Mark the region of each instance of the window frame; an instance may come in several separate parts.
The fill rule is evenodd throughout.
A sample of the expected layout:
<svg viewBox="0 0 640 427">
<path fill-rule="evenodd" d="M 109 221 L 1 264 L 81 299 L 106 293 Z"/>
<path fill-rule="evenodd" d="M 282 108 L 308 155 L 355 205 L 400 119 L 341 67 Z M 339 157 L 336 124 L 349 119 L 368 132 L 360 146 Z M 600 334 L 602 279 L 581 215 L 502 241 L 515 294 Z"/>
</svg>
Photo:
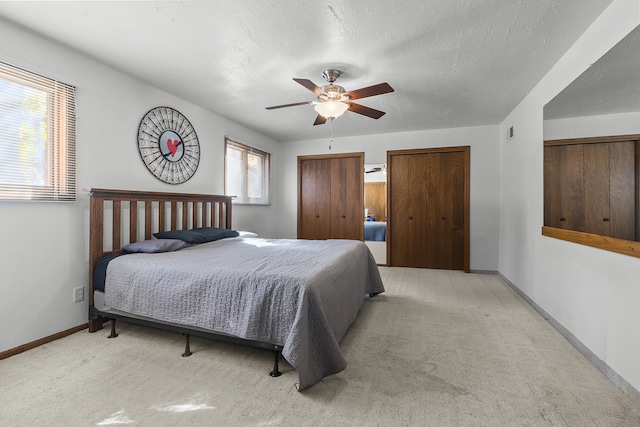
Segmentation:
<svg viewBox="0 0 640 427">
<path fill-rule="evenodd" d="M 0 202 L 23 201 L 55 201 L 72 202 L 76 200 L 76 125 L 75 87 L 10 64 L 0 61 L 0 80 L 45 93 L 47 102 L 45 120 L 46 137 L 44 141 L 44 157 L 42 161 L 44 168 L 44 181 L 42 185 L 10 182 L 12 177 L 20 178 L 19 166 L 14 170 L 9 172 L 6 176 L 10 181 L 0 182 Z M 8 121 L 8 134 L 20 133 L 21 121 Z M 0 103 L 0 112 L 10 111 Z M 2 142 L 0 138 L 0 148 Z"/>
<path fill-rule="evenodd" d="M 225 176 L 224 180 L 225 194 L 234 198 L 233 204 L 262 205 L 270 205 L 270 153 L 242 143 L 225 136 Z M 242 194 L 229 194 L 229 172 L 228 157 L 229 147 L 242 152 L 242 169 L 243 175 L 241 179 Z M 248 159 L 250 153 L 261 157 L 262 172 L 261 181 L 261 192 L 263 196 L 260 198 L 253 198 L 248 196 L 249 181 L 248 177 L 249 173 Z"/>
</svg>

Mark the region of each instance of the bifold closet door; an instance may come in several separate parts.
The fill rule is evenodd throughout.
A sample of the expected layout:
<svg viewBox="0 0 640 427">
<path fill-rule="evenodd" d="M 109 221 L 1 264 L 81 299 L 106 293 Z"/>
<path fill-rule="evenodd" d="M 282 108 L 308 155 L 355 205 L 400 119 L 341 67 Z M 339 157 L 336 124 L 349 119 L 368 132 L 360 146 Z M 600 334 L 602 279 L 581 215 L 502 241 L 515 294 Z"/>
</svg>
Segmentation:
<svg viewBox="0 0 640 427">
<path fill-rule="evenodd" d="M 464 154 L 459 152 L 429 154 L 427 167 L 428 175 L 427 181 L 429 198 L 427 205 L 427 216 L 428 228 L 431 232 L 431 236 L 428 240 L 427 263 L 432 268 L 459 270 L 464 270 Z"/>
<path fill-rule="evenodd" d="M 330 238 L 341 239 L 363 240 L 364 227 L 363 190 L 363 174 L 364 169 L 360 157 L 331 158 L 331 229 Z"/>
<path fill-rule="evenodd" d="M 299 195 L 298 238 L 311 239 L 328 239 L 331 235 L 331 208 L 330 204 L 331 192 L 331 159 L 314 159 L 312 160 L 304 160 L 299 163 L 300 172 Z"/>
<path fill-rule="evenodd" d="M 389 184 L 389 253 L 390 265 L 395 266 L 461 270 L 468 271 L 468 173 L 469 155 L 468 146 L 450 151 L 439 149 L 409 150 L 388 153 Z"/>
<path fill-rule="evenodd" d="M 364 153 L 346 153 L 337 155 L 299 156 L 298 162 L 298 239 L 343 239 L 364 240 Z"/>
</svg>

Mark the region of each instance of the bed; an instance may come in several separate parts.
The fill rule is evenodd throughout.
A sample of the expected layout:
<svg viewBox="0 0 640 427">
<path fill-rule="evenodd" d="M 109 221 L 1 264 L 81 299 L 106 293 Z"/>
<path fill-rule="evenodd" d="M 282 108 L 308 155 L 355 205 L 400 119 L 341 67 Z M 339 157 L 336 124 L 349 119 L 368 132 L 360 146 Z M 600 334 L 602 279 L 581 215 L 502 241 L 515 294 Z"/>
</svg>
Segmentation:
<svg viewBox="0 0 640 427">
<path fill-rule="evenodd" d="M 386 241 L 386 222 L 380 221 L 364 221 L 364 241 Z"/>
<path fill-rule="evenodd" d="M 366 297 L 385 291 L 373 256 L 362 242 L 343 240 L 317 241 L 240 237 L 231 227 L 231 199 L 226 196 L 91 189 L 90 194 L 90 254 L 89 331 L 102 329 L 104 321 L 111 320 L 111 337 L 116 337 L 115 320 L 124 320 L 179 332 L 186 336 L 184 356 L 190 355 L 189 336 L 194 335 L 264 348 L 274 352 L 273 376 L 279 376 L 278 359 L 280 353 L 298 372 L 298 390 L 304 390 L 328 376 L 342 371 L 347 364 L 338 344 L 356 317 Z M 201 241 L 200 234 L 224 237 Z M 155 247 L 181 242 L 178 248 Z M 188 236 L 193 234 L 198 238 L 193 241 Z"/>
</svg>

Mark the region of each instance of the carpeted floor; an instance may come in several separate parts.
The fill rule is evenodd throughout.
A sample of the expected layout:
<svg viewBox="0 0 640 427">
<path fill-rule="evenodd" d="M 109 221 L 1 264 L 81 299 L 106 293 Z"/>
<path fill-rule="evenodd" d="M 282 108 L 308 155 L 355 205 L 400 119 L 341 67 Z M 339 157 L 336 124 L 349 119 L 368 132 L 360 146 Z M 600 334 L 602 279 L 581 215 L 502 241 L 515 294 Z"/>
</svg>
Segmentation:
<svg viewBox="0 0 640 427">
<path fill-rule="evenodd" d="M 597 369 L 497 276 L 437 270 L 380 268 L 387 292 L 367 301 L 361 313 L 341 343 L 348 363 L 347 369 L 302 392 L 295 391 L 296 373 L 287 363 L 281 363 L 282 377 L 269 378 L 273 355 L 268 351 L 192 338 L 191 348 L 194 353 L 190 358 L 181 358 L 184 342 L 179 334 L 119 323 L 119 338 L 107 339 L 107 329 L 94 334 L 81 332 L 7 359 L 0 361 L 0 426 L 85 426 L 108 425 L 156 426 L 600 426 L 640 426 L 640 408 Z"/>
</svg>

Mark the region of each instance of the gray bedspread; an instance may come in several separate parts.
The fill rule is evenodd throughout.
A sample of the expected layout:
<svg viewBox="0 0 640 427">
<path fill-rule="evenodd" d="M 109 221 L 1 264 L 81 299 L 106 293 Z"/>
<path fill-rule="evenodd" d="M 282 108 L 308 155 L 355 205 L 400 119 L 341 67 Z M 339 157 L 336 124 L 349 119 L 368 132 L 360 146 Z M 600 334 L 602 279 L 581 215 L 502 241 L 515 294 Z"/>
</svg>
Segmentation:
<svg viewBox="0 0 640 427">
<path fill-rule="evenodd" d="M 107 270 L 105 296 L 107 305 L 118 310 L 159 320 L 198 327 L 239 337 L 283 346 L 282 354 L 299 374 L 299 390 L 307 388 L 325 377 L 345 369 L 346 363 L 338 343 L 356 317 L 366 294 L 384 292 L 384 287 L 374 259 L 365 244 L 359 241 L 337 240 L 320 241 L 243 238 L 230 238 L 186 248 L 175 252 L 154 254 L 131 254 L 111 260 Z"/>
</svg>

